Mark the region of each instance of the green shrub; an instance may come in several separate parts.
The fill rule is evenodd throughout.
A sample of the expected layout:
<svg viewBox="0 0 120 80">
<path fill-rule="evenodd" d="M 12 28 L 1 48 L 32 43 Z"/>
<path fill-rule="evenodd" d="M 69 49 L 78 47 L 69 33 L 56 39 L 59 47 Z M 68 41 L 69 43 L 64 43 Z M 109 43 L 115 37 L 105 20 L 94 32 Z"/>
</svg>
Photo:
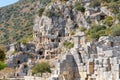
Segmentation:
<svg viewBox="0 0 120 80">
<path fill-rule="evenodd" d="M 116 14 L 120 12 L 119 8 L 120 6 L 117 4 L 113 2 L 109 4 L 108 7 L 114 14 Z"/>
<path fill-rule="evenodd" d="M 117 18 L 120 22 L 120 13 L 117 14 Z"/>
<path fill-rule="evenodd" d="M 69 1 L 67 0 L 59 0 L 63 2 Z"/>
<path fill-rule="evenodd" d="M 112 27 L 111 31 L 111 35 L 114 36 L 120 36 L 120 25 L 116 25 L 118 26 Z"/>
<path fill-rule="evenodd" d="M 68 41 L 65 41 L 63 44 L 65 47 L 69 49 L 73 47 L 74 45 L 74 44 Z"/>
<path fill-rule="evenodd" d="M 50 3 L 52 1 L 50 0 L 40 0 L 43 5 L 46 5 Z"/>
<path fill-rule="evenodd" d="M 82 7 L 80 3 L 76 3 L 75 5 L 75 9 L 82 12 L 85 12 L 85 8 L 83 6 Z"/>
<path fill-rule="evenodd" d="M 37 13 L 39 16 L 40 17 L 41 17 L 44 11 L 44 8 L 40 8 Z"/>
<path fill-rule="evenodd" d="M 86 19 L 87 23 L 91 24 L 92 22 L 90 18 L 88 18 Z"/>
<path fill-rule="evenodd" d="M 20 43 L 25 44 L 27 44 L 27 39 L 24 38 L 20 40 Z"/>
<path fill-rule="evenodd" d="M 113 22 L 113 18 L 111 16 L 107 16 L 104 21 L 104 24 L 109 25 L 107 26 L 112 26 Z"/>
<path fill-rule="evenodd" d="M 41 73 L 41 77 L 42 75 L 42 73 L 49 72 L 47 73 L 51 73 L 51 71 L 49 63 L 45 62 L 42 62 L 36 65 L 32 68 L 32 73 L 34 74 Z"/>
<path fill-rule="evenodd" d="M 104 19 L 108 20 L 112 20 L 114 19 L 110 16 L 108 16 Z"/>
<path fill-rule="evenodd" d="M 0 70 L 4 69 L 6 66 L 6 64 L 5 63 L 0 61 Z"/>
<path fill-rule="evenodd" d="M 111 33 L 111 27 L 110 27 L 106 29 L 105 32 L 106 35 L 110 35 Z"/>
<path fill-rule="evenodd" d="M 120 0 L 101 0 L 99 1 L 110 3 L 111 2 L 115 2 Z"/>
<path fill-rule="evenodd" d="M 68 45 L 68 49 L 70 49 L 75 45 L 72 43 Z"/>
<path fill-rule="evenodd" d="M 107 29 L 98 31 L 98 33 L 96 33 L 100 36 L 98 37 L 105 36 L 106 36 L 106 32 L 105 34 L 106 30 Z"/>
<path fill-rule="evenodd" d="M 57 17 L 62 16 L 59 12 L 55 12 L 49 9 L 47 10 L 46 10 L 44 15 L 50 18 L 54 16 Z"/>
<path fill-rule="evenodd" d="M 25 38 L 21 38 L 18 42 L 22 43 L 23 44 L 27 44 L 28 42 L 33 40 L 33 36 L 30 32 L 29 36 L 28 36 Z"/>
<path fill-rule="evenodd" d="M 51 10 L 49 8 L 47 11 L 46 9 L 45 15 L 50 18 L 56 14 Z"/>
<path fill-rule="evenodd" d="M 80 31 L 84 32 L 86 29 L 85 27 L 80 27 Z"/>
<path fill-rule="evenodd" d="M 92 0 L 90 4 L 90 6 L 94 8 L 100 6 L 100 1 L 96 0 Z"/>
<path fill-rule="evenodd" d="M 76 34 L 75 33 L 74 30 L 71 34 L 72 35 Z"/>
<path fill-rule="evenodd" d="M 97 33 L 91 33 L 90 36 L 91 39 L 96 40 L 100 37 L 99 36 Z"/>
<path fill-rule="evenodd" d="M 86 34 L 90 36 L 90 38 L 94 40 L 98 40 L 99 38 L 100 37 L 106 35 L 106 27 L 104 26 L 98 25 L 95 25 L 91 26 L 89 30 L 88 29 Z"/>
</svg>

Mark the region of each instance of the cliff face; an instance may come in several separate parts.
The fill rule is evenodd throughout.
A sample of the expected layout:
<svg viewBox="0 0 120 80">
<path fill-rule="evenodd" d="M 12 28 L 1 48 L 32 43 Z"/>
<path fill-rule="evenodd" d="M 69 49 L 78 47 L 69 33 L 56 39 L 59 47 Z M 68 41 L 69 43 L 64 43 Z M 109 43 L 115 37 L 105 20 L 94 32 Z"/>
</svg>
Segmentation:
<svg viewBox="0 0 120 80">
<path fill-rule="evenodd" d="M 117 65 L 118 68 L 118 64 L 115 63 L 115 64 L 108 60 L 113 59 L 113 55 L 111 54 L 115 53 L 110 50 L 107 50 L 104 55 L 103 56 L 104 51 L 102 47 L 101 49 L 98 41 L 94 43 L 86 42 L 85 39 L 86 35 L 90 36 L 92 35 L 88 35 L 90 32 L 90 34 L 95 32 L 96 30 L 95 35 L 92 36 L 96 38 L 97 31 L 98 33 L 100 29 L 100 27 L 103 28 L 105 27 L 102 25 L 108 26 L 106 27 L 111 26 L 111 25 L 104 23 L 106 17 L 114 17 L 114 13 L 110 13 L 109 9 L 107 12 L 110 14 L 106 14 L 106 6 L 104 11 L 100 6 L 96 5 L 92 5 L 96 7 L 90 7 L 91 1 L 93 0 L 82 0 L 82 2 L 78 0 L 64 0 L 66 1 L 56 0 L 58 1 L 53 1 L 47 6 L 46 6 L 44 10 L 41 10 L 40 15 L 36 15 L 35 22 L 33 29 L 33 33 L 34 41 L 36 44 L 36 51 L 43 56 L 44 56 L 45 59 L 49 60 L 53 59 L 55 61 L 51 61 L 52 63 L 56 62 L 54 65 L 55 67 L 53 71 L 57 73 L 53 74 L 52 74 L 51 78 L 53 78 L 57 80 L 89 80 L 93 79 L 100 80 L 104 79 L 107 80 L 106 76 L 107 77 L 109 73 L 109 71 L 113 71 L 114 74 L 115 69 L 110 68 L 115 66 L 110 65 L 112 64 Z M 92 29 L 90 26 L 94 24 L 99 25 L 94 27 L 96 28 L 91 31 L 87 31 L 89 32 L 85 35 L 86 31 L 90 28 Z M 108 79 L 112 79 L 115 75 L 110 75 L 112 76 Z M 78 30 L 82 27 L 82 28 L 86 30 Z M 101 32 L 97 34 L 105 33 L 104 32 L 104 31 Z M 72 44 L 74 39 L 74 48 Z M 106 75 L 102 74 L 104 71 Z M 99 34 L 98 38 L 101 36 Z M 107 60 L 110 62 L 106 62 Z M 115 60 L 117 60 L 116 57 Z M 105 75 L 104 76 L 104 77 L 101 76 Z M 80 32 L 83 31 L 85 32 Z M 108 51 L 108 55 L 107 52 L 107 51 Z"/>
<path fill-rule="evenodd" d="M 71 1 L 71 0 L 66 2 L 62 2 L 58 0 L 59 1 L 52 2 L 49 6 L 48 5 L 45 9 L 42 16 L 36 16 L 34 28 L 33 26 L 34 33 L 33 31 L 34 41 L 41 44 L 52 42 L 50 41 L 56 42 L 56 43 L 61 41 L 61 37 L 62 38 L 66 36 L 70 36 L 72 31 L 76 31 L 74 30 L 81 28 L 79 27 L 83 26 L 87 28 L 89 28 L 89 26 L 84 17 L 83 13 L 79 11 L 78 12 L 75 8 L 75 5 L 76 1 Z"/>
</svg>

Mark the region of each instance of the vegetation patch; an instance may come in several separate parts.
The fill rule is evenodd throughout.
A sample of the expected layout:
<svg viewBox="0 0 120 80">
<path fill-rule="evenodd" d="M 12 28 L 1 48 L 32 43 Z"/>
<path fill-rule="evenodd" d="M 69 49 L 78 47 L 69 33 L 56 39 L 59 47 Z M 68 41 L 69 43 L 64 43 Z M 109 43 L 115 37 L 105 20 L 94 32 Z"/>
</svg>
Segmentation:
<svg viewBox="0 0 120 80">
<path fill-rule="evenodd" d="M 119 25 L 112 27 L 111 30 L 111 36 L 120 36 L 120 25 Z"/>
<path fill-rule="evenodd" d="M 75 9 L 84 13 L 85 12 L 85 8 L 82 6 L 81 5 L 81 4 L 77 2 L 75 5 Z"/>
<path fill-rule="evenodd" d="M 86 31 L 87 37 L 91 37 L 89 38 L 93 40 L 98 40 L 99 38 L 99 37 L 107 35 L 105 34 L 106 32 L 106 27 L 104 26 L 98 25 L 94 25 L 92 26 L 91 26 L 89 30 Z"/>
<path fill-rule="evenodd" d="M 115 2 L 112 2 L 108 4 L 108 7 L 111 11 L 112 12 L 115 14 L 120 13 L 119 6 L 120 8 L 120 5 Z"/>
<path fill-rule="evenodd" d="M 46 16 L 50 18 L 56 14 L 51 10 L 49 8 L 47 11 L 46 9 L 45 16 Z"/>
<path fill-rule="evenodd" d="M 120 22 L 120 13 L 117 14 L 117 18 Z"/>
<path fill-rule="evenodd" d="M 69 49 L 73 47 L 74 45 L 74 44 L 68 41 L 65 41 L 63 44 L 65 47 Z"/>
<path fill-rule="evenodd" d="M 50 3 L 52 1 L 50 0 L 41 0 L 41 3 L 44 5 L 46 5 Z"/>
<path fill-rule="evenodd" d="M 32 72 L 34 74 L 40 73 L 42 77 L 42 74 L 47 72 L 50 73 L 51 73 L 51 71 L 49 63 L 45 62 L 42 62 L 38 64 L 33 67 Z"/>
<path fill-rule="evenodd" d="M 100 0 L 92 0 L 90 4 L 90 7 L 94 7 L 92 8 L 99 7 L 101 5 Z"/>
<path fill-rule="evenodd" d="M 0 61 L 0 70 L 4 69 L 7 65 L 3 62 Z"/>
<path fill-rule="evenodd" d="M 111 16 L 107 16 L 104 21 L 104 25 L 105 24 L 108 26 L 112 26 L 113 22 L 113 18 Z"/>
<path fill-rule="evenodd" d="M 75 31 L 72 31 L 71 35 L 75 35 Z"/>
<path fill-rule="evenodd" d="M 43 13 L 45 8 L 40 8 L 37 13 L 39 16 L 40 17 L 41 17 Z"/>
<path fill-rule="evenodd" d="M 84 31 L 88 30 L 84 27 L 80 27 L 80 31 L 84 32 Z"/>
</svg>

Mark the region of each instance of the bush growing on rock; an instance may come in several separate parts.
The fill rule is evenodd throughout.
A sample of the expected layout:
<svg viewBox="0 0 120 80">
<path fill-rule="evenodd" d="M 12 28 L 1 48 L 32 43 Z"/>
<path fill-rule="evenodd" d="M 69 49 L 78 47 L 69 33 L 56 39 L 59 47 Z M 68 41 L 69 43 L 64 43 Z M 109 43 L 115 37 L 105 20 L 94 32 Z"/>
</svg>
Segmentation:
<svg viewBox="0 0 120 80">
<path fill-rule="evenodd" d="M 80 31 L 84 32 L 86 29 L 85 27 L 80 27 Z"/>
<path fill-rule="evenodd" d="M 6 64 L 5 63 L 0 61 L 0 70 L 4 69 L 6 66 Z"/>
<path fill-rule="evenodd" d="M 20 42 L 25 45 L 25 43 L 26 45 L 28 41 L 26 40 L 28 39 L 23 38 L 25 39 L 21 39 Z"/>
<path fill-rule="evenodd" d="M 112 27 L 111 31 L 111 35 L 114 36 L 120 36 L 120 25 L 116 25 L 118 26 Z"/>
<path fill-rule="evenodd" d="M 120 12 L 119 8 L 120 6 L 117 4 L 113 2 L 109 4 L 108 7 L 111 11 L 112 12 L 115 14 L 119 13 Z"/>
<path fill-rule="evenodd" d="M 46 16 L 50 18 L 54 16 L 57 17 L 62 16 L 60 13 L 52 11 L 53 10 L 47 9 L 44 14 Z"/>
<path fill-rule="evenodd" d="M 33 35 L 29 34 L 31 36 L 29 36 L 25 38 L 20 39 L 18 42 L 19 44 L 19 42 L 25 45 L 26 44 L 31 41 L 33 40 Z"/>
<path fill-rule="evenodd" d="M 74 44 L 68 41 L 65 41 L 63 44 L 65 47 L 69 49 L 73 47 L 74 45 Z"/>
<path fill-rule="evenodd" d="M 92 0 L 90 4 L 90 6 L 94 8 L 100 6 L 100 4 L 101 6 L 100 1 L 96 0 Z"/>
<path fill-rule="evenodd" d="M 82 7 L 80 3 L 76 3 L 75 5 L 75 9 L 84 13 L 85 12 L 85 8 L 83 6 Z"/>
<path fill-rule="evenodd" d="M 60 0 L 63 1 L 69 1 L 67 0 Z"/>
<path fill-rule="evenodd" d="M 51 73 L 51 71 L 49 63 L 45 62 L 42 62 L 38 64 L 33 67 L 32 72 L 34 74 L 41 73 L 41 77 L 42 75 L 42 74 L 46 72 Z"/>
<path fill-rule="evenodd" d="M 120 22 L 120 13 L 117 14 L 117 18 Z"/>
<path fill-rule="evenodd" d="M 50 3 L 52 1 L 50 0 L 40 0 L 42 4 L 46 5 Z"/>
<path fill-rule="evenodd" d="M 44 8 L 40 8 L 37 13 L 38 13 L 39 17 L 41 17 L 44 11 Z"/>
<path fill-rule="evenodd" d="M 104 21 L 105 24 L 109 26 L 112 26 L 113 22 L 113 18 L 111 16 L 107 16 Z"/>
<path fill-rule="evenodd" d="M 74 30 L 71 34 L 71 35 L 75 35 L 75 34 Z"/>
<path fill-rule="evenodd" d="M 120 0 L 99 0 L 102 2 L 107 2 L 107 3 L 119 1 Z"/>
<path fill-rule="evenodd" d="M 46 16 L 50 18 L 55 15 L 53 11 L 49 9 L 47 11 L 46 9 L 45 16 Z"/>
<path fill-rule="evenodd" d="M 106 27 L 104 26 L 98 25 L 94 25 L 92 26 L 91 26 L 89 30 L 88 29 L 86 34 L 89 36 L 90 36 L 90 38 L 94 40 L 98 40 L 100 38 L 98 37 L 105 36 L 106 35 L 105 31 L 106 33 Z"/>
</svg>

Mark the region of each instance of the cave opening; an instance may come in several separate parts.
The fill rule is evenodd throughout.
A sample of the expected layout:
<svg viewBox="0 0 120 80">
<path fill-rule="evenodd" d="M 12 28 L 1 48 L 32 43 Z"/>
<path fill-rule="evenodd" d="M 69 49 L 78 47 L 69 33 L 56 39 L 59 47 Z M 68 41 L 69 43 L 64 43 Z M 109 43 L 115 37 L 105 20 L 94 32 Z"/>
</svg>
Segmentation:
<svg viewBox="0 0 120 80">
<path fill-rule="evenodd" d="M 19 59 L 17 62 L 17 64 L 20 64 L 21 63 Z"/>
</svg>

